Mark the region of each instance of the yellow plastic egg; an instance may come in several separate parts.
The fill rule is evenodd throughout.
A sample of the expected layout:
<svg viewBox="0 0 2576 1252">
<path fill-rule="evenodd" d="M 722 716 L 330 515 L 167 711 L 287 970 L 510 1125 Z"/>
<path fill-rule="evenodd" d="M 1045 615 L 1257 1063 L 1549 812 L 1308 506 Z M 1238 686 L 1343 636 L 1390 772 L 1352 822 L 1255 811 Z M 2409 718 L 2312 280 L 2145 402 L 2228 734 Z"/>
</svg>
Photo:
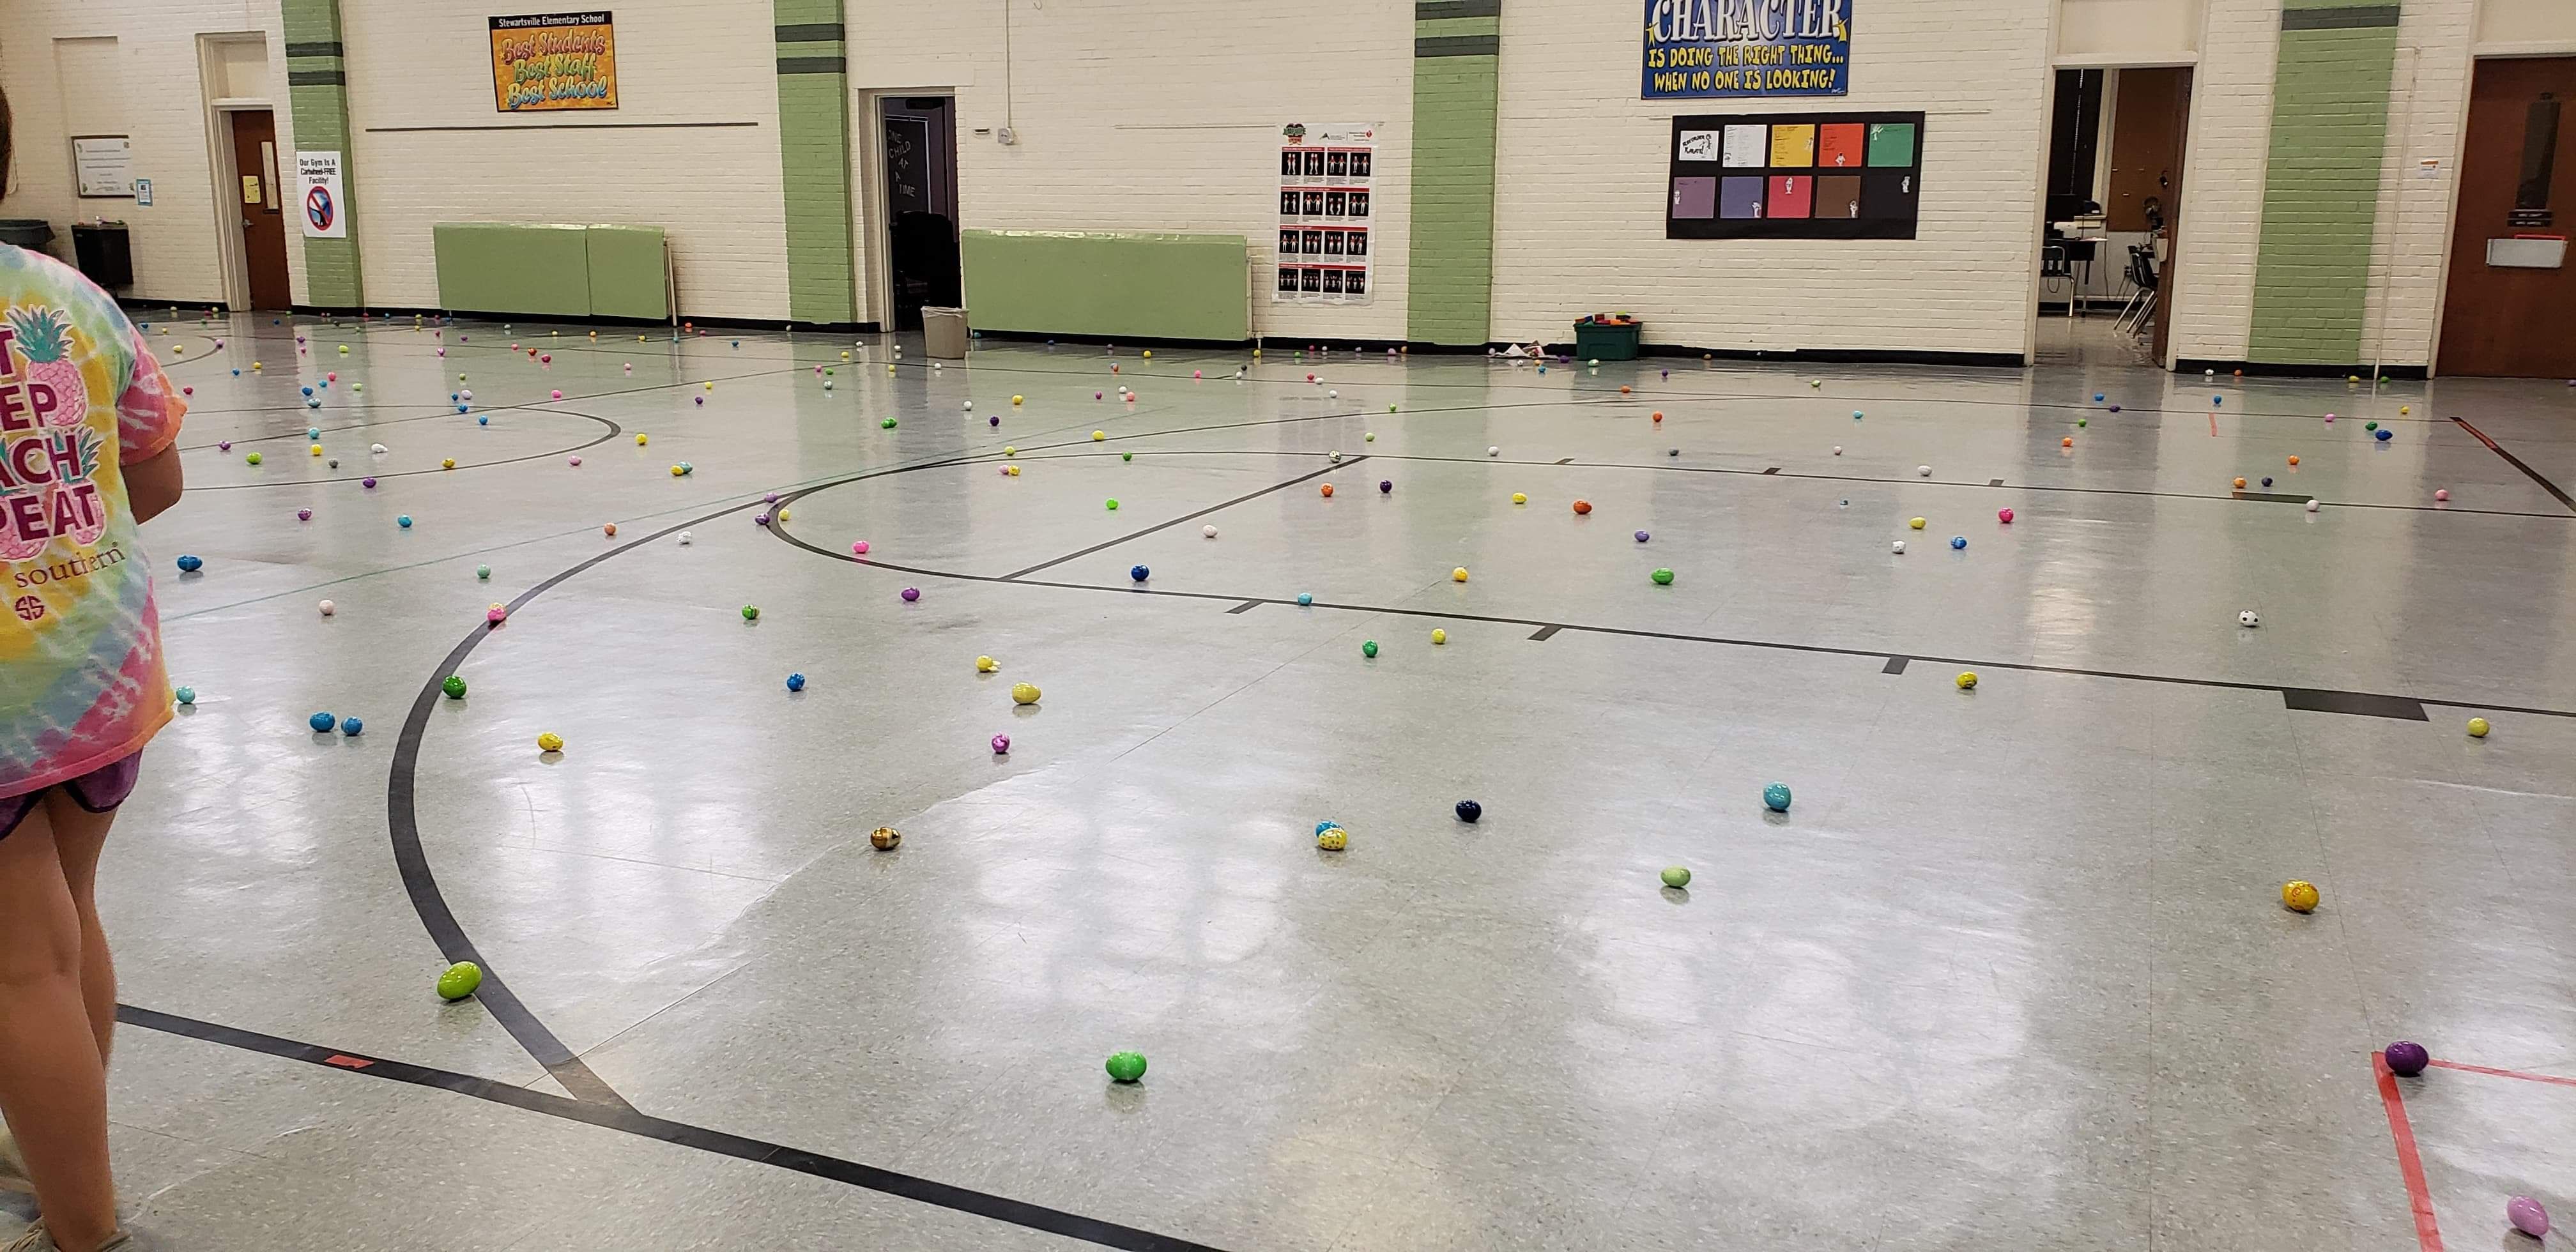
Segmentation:
<svg viewBox="0 0 2576 1252">
<path fill-rule="evenodd" d="M 442 461 L 442 469 L 451 470 L 456 467 L 456 461 L 452 458 L 444 458 Z"/>
<path fill-rule="evenodd" d="M 542 751 L 550 752 L 559 751 L 563 746 L 564 742 L 560 736 L 552 732 L 543 732 L 537 738 L 537 743 Z"/>
<path fill-rule="evenodd" d="M 996 660 L 988 655 L 976 657 L 975 666 L 978 673 L 993 673 L 999 668 Z"/>
<path fill-rule="evenodd" d="M 1318 833 L 1316 837 L 1318 847 L 1324 850 L 1337 851 L 1345 850 L 1347 846 L 1347 835 L 1345 830 L 1337 826 L 1331 826 Z"/>
<path fill-rule="evenodd" d="M 1012 699 L 1019 705 L 1032 705 L 1038 702 L 1041 696 L 1040 689 L 1034 684 L 1022 682 L 1014 685 L 1011 691 Z"/>
<path fill-rule="evenodd" d="M 1957 687 L 1963 690 L 1972 690 L 1977 686 L 1978 676 L 1972 671 L 1959 673 L 1955 680 Z"/>
<path fill-rule="evenodd" d="M 639 446 L 647 445 L 648 439 L 647 434 L 639 433 L 635 437 L 635 443 Z"/>
<path fill-rule="evenodd" d="M 2472 737 L 2485 738 L 2489 733 L 2491 728 L 2488 720 L 2482 717 L 2472 717 L 2467 724 L 2467 731 Z"/>
<path fill-rule="evenodd" d="M 323 446 L 317 443 L 310 445 L 309 450 L 310 455 L 318 457 L 323 454 Z"/>
<path fill-rule="evenodd" d="M 1024 396 L 1015 394 L 1011 399 L 1011 403 L 1016 406 L 1024 403 Z"/>
<path fill-rule="evenodd" d="M 1469 571 L 1464 567 L 1458 567 L 1452 570 L 1452 581 L 1462 583 L 1469 580 Z"/>
<path fill-rule="evenodd" d="M 1527 496 L 1523 493 L 1514 493 L 1511 499 L 1515 505 L 1525 505 L 1527 502 Z"/>
<path fill-rule="evenodd" d="M 1436 645 L 1446 644 L 1447 638 L 1445 629 L 1435 628 L 1431 633 L 1431 642 Z"/>
<path fill-rule="evenodd" d="M 2305 880 L 2293 880 L 2284 884 L 2280 891 L 2283 905 L 2296 913 L 2311 913 L 2320 903 L 2320 893 L 2315 885 Z"/>
<path fill-rule="evenodd" d="M 1105 440 L 1105 431 L 1099 430 L 1095 430 L 1091 435 L 1092 441 L 1100 441 Z"/>
<path fill-rule="evenodd" d="M 1911 529 L 1918 530 L 1924 529 L 1926 525 L 1926 519 L 1922 517 L 1915 517 L 1910 519 L 1908 524 Z"/>
</svg>

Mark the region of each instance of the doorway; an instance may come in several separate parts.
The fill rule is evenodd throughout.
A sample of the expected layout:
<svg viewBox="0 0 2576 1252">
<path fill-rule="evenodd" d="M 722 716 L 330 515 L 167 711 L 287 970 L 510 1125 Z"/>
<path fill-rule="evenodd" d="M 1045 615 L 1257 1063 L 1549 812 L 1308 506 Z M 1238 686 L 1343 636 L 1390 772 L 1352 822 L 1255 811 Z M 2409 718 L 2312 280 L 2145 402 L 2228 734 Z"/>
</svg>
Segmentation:
<svg viewBox="0 0 2576 1252">
<path fill-rule="evenodd" d="M 2043 322 L 2042 342 L 2066 345 L 2054 355 L 2082 361 L 2098 350 L 2108 360 L 2167 360 L 2172 281 L 2193 76 L 2188 67 L 2150 66 L 2057 70 L 2041 254 L 2041 310 L 2081 320 L 2063 329 Z M 2105 325 L 2091 326 L 2097 311 L 2111 313 Z"/>
<path fill-rule="evenodd" d="M 2565 256 L 2571 224 L 2576 224 L 2576 58 L 2480 59 L 2476 65 L 2462 162 L 2438 356 L 2443 374 L 2518 377 L 2576 377 L 2576 335 L 2570 335 L 2565 311 L 2576 302 L 2576 271 Z"/>
<path fill-rule="evenodd" d="M 881 97 L 880 114 L 885 240 L 894 330 L 919 329 L 922 307 L 952 307 L 961 304 L 961 274 L 957 217 L 957 158 L 954 98 L 949 96 Z"/>
<path fill-rule="evenodd" d="M 278 179 L 279 164 L 272 111 L 264 109 L 235 109 L 222 114 L 228 120 L 237 188 L 228 189 L 238 216 L 247 285 L 252 307 L 264 310 L 284 310 L 293 305 L 288 276 L 285 225 Z"/>
</svg>

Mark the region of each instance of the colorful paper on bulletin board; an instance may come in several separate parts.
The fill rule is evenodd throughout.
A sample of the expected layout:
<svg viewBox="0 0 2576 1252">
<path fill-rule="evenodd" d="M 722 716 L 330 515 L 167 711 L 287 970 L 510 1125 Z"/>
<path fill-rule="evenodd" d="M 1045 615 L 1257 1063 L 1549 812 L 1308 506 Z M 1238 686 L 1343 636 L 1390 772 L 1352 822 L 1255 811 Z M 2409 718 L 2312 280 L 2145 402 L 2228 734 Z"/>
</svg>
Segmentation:
<svg viewBox="0 0 2576 1252">
<path fill-rule="evenodd" d="M 488 18 L 497 110 L 504 112 L 618 108 L 612 14 L 607 10 Z"/>
<path fill-rule="evenodd" d="M 1642 99 L 1773 96 L 1839 96 L 1849 94 L 1851 0 L 1704 0 L 1645 0 Z"/>
</svg>

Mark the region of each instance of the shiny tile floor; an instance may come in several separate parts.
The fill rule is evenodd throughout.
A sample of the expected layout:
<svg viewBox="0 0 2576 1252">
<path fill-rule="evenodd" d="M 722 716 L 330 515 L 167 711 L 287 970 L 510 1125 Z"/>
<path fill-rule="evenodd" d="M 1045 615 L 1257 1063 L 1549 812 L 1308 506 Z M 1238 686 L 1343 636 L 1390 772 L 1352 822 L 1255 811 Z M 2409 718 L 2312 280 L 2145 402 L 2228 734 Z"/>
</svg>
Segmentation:
<svg viewBox="0 0 2576 1252">
<path fill-rule="evenodd" d="M 2506 1196 L 2576 1207 L 2576 514 L 2542 483 L 2576 484 L 2576 391 L 2554 383 L 2213 380 L 2107 366 L 2001 371 L 1666 362 L 1549 370 L 1468 359 L 982 345 L 969 364 L 888 363 L 894 341 L 386 324 L 358 328 L 184 319 L 149 332 L 193 394 L 186 501 L 146 529 L 152 560 L 205 559 L 158 584 L 173 676 L 197 697 L 153 746 L 101 887 L 132 1013 L 114 1076 L 121 1181 L 153 1246 L 180 1249 L 1046 1248 L 1405 1249 L 2416 1249 L 2427 1221 L 2457 1248 L 2502 1248 Z M 2372 1052 L 2396 1037 L 2524 1079 L 2441 1068 L 2381 1090 Z M 443 1005 L 431 983 L 467 950 L 495 975 L 480 1000 Z M 1152 1061 L 1141 1086 L 1110 1085 L 1101 1059 L 1129 1047 Z M 317 709 L 365 719 L 358 739 L 307 732 Z M 2313 916 L 2276 903 L 2288 878 L 2323 888 Z M 1325 818 L 1350 830 L 1347 852 L 1313 846 Z"/>
</svg>

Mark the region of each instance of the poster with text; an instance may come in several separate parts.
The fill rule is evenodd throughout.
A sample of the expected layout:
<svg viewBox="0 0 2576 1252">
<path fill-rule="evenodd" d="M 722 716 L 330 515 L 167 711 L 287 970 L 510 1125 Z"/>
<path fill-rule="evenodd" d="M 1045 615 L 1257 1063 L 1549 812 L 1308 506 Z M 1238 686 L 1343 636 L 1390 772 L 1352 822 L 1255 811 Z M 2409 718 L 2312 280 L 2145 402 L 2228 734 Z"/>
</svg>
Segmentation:
<svg viewBox="0 0 2576 1252">
<path fill-rule="evenodd" d="M 298 150 L 295 155 L 304 236 L 308 238 L 344 238 L 348 237 L 341 152 Z"/>
<path fill-rule="evenodd" d="M 573 109 L 614 109 L 618 107 L 612 14 L 606 10 L 488 18 L 497 110 L 507 113 Z"/>
<path fill-rule="evenodd" d="M 1849 93 L 1852 0 L 1646 0 L 1641 94 L 1643 99 L 1788 96 L 1841 96 Z"/>
<path fill-rule="evenodd" d="M 1282 128 L 1278 148 L 1279 227 L 1273 296 L 1274 302 L 1357 304 L 1372 300 L 1372 267 L 1374 127 L 1367 125 L 1289 125 Z"/>
</svg>

